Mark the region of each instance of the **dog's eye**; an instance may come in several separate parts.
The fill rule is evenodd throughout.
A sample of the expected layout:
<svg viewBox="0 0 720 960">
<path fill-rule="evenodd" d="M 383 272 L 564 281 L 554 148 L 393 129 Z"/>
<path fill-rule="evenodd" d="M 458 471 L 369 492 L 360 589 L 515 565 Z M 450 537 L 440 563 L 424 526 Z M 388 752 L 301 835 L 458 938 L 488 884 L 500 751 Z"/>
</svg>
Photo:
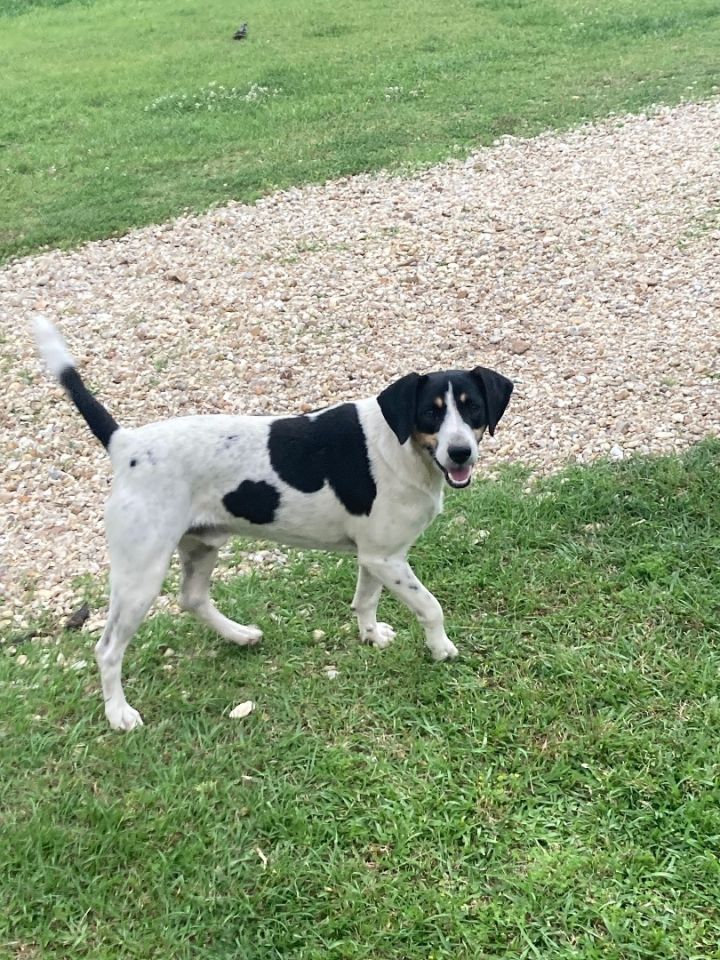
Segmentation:
<svg viewBox="0 0 720 960">
<path fill-rule="evenodd" d="M 417 423 L 420 430 L 425 433 L 432 434 L 436 433 L 439 429 L 445 413 L 444 409 L 433 406 L 421 410 L 417 418 Z"/>
<path fill-rule="evenodd" d="M 465 401 L 459 405 L 459 411 L 464 421 L 474 428 L 479 428 L 486 422 L 485 417 L 485 409 L 482 403 L 468 397 Z"/>
</svg>

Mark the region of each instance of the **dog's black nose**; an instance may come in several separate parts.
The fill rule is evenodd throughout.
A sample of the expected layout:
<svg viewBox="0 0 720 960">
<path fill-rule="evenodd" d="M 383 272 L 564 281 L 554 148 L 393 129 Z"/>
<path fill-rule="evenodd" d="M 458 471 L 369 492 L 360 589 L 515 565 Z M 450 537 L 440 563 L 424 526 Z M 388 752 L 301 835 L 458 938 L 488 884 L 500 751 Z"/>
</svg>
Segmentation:
<svg viewBox="0 0 720 960">
<path fill-rule="evenodd" d="M 448 448 L 448 455 L 453 462 L 462 465 L 471 457 L 471 449 L 467 446 L 457 446 Z"/>
</svg>

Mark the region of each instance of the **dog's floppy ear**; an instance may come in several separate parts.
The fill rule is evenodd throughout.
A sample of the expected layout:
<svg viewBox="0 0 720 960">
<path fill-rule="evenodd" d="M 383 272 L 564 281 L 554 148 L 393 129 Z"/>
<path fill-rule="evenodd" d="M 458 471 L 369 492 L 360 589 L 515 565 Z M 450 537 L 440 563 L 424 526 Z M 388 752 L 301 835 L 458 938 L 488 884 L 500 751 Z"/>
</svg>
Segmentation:
<svg viewBox="0 0 720 960">
<path fill-rule="evenodd" d="M 396 435 L 400 444 L 404 444 L 412 432 L 414 426 L 416 415 L 418 389 L 421 381 L 425 379 L 413 371 L 390 385 L 378 395 L 377 399 L 384 417 L 386 421 Z"/>
<path fill-rule="evenodd" d="M 489 433 L 493 437 L 497 423 L 502 417 L 506 409 L 515 385 L 509 379 L 493 370 L 479 366 L 472 370 L 471 374 L 478 384 L 485 400 Z"/>
</svg>

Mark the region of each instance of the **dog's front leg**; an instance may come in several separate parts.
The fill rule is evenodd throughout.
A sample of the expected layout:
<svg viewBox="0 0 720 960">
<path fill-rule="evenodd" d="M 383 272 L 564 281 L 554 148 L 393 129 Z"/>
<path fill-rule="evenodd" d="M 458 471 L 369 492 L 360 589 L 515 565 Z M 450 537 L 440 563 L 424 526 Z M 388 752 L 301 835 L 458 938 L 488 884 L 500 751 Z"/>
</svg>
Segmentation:
<svg viewBox="0 0 720 960">
<path fill-rule="evenodd" d="M 395 636 L 395 632 L 388 624 L 377 621 L 377 608 L 383 585 L 363 564 L 359 562 L 357 585 L 351 608 L 356 613 L 361 642 L 369 644 L 381 649 L 387 647 L 392 641 Z"/>
<path fill-rule="evenodd" d="M 446 635 L 444 627 L 444 617 L 441 605 L 415 575 L 405 557 L 379 558 L 359 557 L 360 571 L 364 569 L 380 584 L 386 587 L 413 612 L 425 631 L 425 640 L 434 660 L 445 660 L 454 658 L 458 654 L 458 650 Z"/>
</svg>

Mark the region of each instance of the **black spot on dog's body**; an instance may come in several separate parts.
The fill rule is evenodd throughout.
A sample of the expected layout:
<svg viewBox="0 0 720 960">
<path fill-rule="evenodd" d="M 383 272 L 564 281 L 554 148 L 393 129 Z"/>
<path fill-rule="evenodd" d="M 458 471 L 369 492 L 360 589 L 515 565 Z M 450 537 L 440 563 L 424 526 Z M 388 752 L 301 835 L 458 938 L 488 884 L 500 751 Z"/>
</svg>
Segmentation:
<svg viewBox="0 0 720 960">
<path fill-rule="evenodd" d="M 376 485 L 371 472 L 366 440 L 355 405 L 348 403 L 327 410 L 314 417 L 301 416 L 275 420 L 270 427 L 269 450 L 271 463 L 280 478 L 290 486 L 305 493 L 321 491 L 326 481 L 347 511 L 354 516 L 369 515 L 376 496 Z"/>
<path fill-rule="evenodd" d="M 144 455 L 139 455 L 131 458 L 129 462 L 129 467 L 133 468 L 137 466 L 142 462 L 151 466 L 155 466 L 157 463 L 156 457 L 151 450 L 146 450 Z"/>
<path fill-rule="evenodd" d="M 257 481 L 243 480 L 236 489 L 225 495 L 222 499 L 223 504 L 228 511 L 236 517 L 245 519 L 254 524 L 268 524 L 273 521 L 280 502 L 280 494 L 276 487 L 264 481 Z"/>
<path fill-rule="evenodd" d="M 316 422 L 305 416 L 278 419 L 270 427 L 269 444 L 270 459 L 273 467 L 282 480 L 304 493 L 318 492 L 322 488 L 325 481 L 324 458 L 317 455 L 318 444 Z"/>
</svg>

